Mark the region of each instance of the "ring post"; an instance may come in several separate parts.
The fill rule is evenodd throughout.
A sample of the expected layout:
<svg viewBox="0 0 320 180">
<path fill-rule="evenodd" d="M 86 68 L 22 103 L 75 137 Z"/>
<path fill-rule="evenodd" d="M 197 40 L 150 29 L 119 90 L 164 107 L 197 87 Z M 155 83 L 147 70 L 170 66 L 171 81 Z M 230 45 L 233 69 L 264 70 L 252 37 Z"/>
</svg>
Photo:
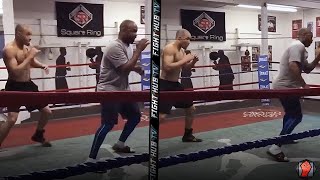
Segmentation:
<svg viewBox="0 0 320 180">
<path fill-rule="evenodd" d="M 151 35 L 152 38 L 151 43 L 151 81 L 150 100 L 151 106 L 150 111 L 149 144 L 149 175 L 148 173 L 149 180 L 158 180 L 158 170 L 159 162 L 158 158 L 159 130 L 159 111 L 158 107 L 159 107 L 158 103 L 159 99 L 159 85 L 160 63 L 160 43 L 161 21 L 161 0 L 152 0 L 152 4 Z"/>
</svg>

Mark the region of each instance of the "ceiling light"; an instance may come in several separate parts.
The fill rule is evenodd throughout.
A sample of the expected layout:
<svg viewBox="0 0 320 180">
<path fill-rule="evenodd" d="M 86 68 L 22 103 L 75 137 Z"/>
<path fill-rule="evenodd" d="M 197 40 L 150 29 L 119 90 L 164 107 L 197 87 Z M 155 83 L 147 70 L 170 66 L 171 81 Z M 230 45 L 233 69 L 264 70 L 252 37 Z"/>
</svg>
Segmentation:
<svg viewBox="0 0 320 180">
<path fill-rule="evenodd" d="M 271 11 L 276 11 L 291 12 L 297 12 L 297 8 L 292 6 L 277 5 L 273 4 L 267 4 L 267 9 Z M 237 5 L 237 7 L 247 8 L 254 9 L 261 9 L 261 7 L 259 6 L 248 5 L 244 5 L 240 4 L 241 5 Z"/>
</svg>

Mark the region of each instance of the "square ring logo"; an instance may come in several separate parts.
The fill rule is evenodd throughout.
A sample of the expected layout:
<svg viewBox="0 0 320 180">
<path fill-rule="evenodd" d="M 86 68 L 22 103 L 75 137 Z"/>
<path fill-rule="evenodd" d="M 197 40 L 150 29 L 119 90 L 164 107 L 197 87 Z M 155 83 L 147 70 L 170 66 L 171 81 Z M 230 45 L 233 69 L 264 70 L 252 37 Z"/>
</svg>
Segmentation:
<svg viewBox="0 0 320 180">
<path fill-rule="evenodd" d="M 204 12 L 193 21 L 193 25 L 203 32 L 204 33 L 206 34 L 208 32 L 213 28 L 215 27 L 215 22 L 209 15 Z"/>
<path fill-rule="evenodd" d="M 80 5 L 75 8 L 69 15 L 69 19 L 75 23 L 75 24 L 81 28 L 85 27 L 88 23 L 92 21 L 93 17 L 92 13 L 86 9 L 83 5 L 80 4 Z"/>
</svg>

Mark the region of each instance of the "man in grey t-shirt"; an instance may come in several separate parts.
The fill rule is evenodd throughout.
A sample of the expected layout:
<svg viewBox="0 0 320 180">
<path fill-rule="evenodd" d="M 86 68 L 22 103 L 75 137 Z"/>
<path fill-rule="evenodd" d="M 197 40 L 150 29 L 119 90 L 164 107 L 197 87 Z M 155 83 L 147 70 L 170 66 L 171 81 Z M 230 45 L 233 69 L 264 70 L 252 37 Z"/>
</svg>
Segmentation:
<svg viewBox="0 0 320 180">
<path fill-rule="evenodd" d="M 275 80 L 273 84 L 274 89 L 302 88 L 308 88 L 308 87 L 301 75 L 302 71 L 306 73 L 310 73 L 320 61 L 320 56 L 318 55 L 312 63 L 308 63 L 307 58 L 308 58 L 308 54 L 305 47 L 309 47 L 313 41 L 313 33 L 309 30 L 305 28 L 299 29 L 299 36 L 298 40 L 294 42 L 285 50 L 280 62 L 280 68 L 278 77 Z M 294 129 L 302 120 L 302 113 L 300 101 L 300 97 L 293 96 L 289 97 L 284 97 L 279 99 L 283 107 L 285 114 L 283 118 L 283 128 L 279 135 L 284 135 L 292 133 Z M 281 144 L 276 144 L 278 145 L 273 145 L 269 148 L 268 153 L 270 155 L 278 161 L 287 163 L 288 159 L 281 150 Z M 285 142 L 288 143 L 296 143 L 293 141 L 291 142 Z"/>
<path fill-rule="evenodd" d="M 142 51 L 148 46 L 149 42 L 147 39 L 143 39 L 137 44 L 135 53 L 130 45 L 133 44 L 137 35 L 137 26 L 132 20 L 126 20 L 121 23 L 119 35 L 117 40 L 111 42 L 105 52 L 104 57 L 101 63 L 99 81 L 97 87 L 97 91 L 130 91 L 128 77 L 131 71 L 133 71 L 143 75 L 143 69 L 137 63 Z M 107 134 L 118 122 L 118 114 L 121 114 L 123 118 L 127 119 L 127 121 L 118 142 L 112 147 L 116 152 L 129 153 L 135 152 L 129 147 L 124 144 L 127 139 L 140 121 L 141 113 L 138 104 L 129 102 L 125 103 L 119 102 L 120 103 L 104 102 L 101 105 L 101 126 L 96 132 L 89 157 L 89 161 L 95 161 L 99 150 Z"/>
</svg>

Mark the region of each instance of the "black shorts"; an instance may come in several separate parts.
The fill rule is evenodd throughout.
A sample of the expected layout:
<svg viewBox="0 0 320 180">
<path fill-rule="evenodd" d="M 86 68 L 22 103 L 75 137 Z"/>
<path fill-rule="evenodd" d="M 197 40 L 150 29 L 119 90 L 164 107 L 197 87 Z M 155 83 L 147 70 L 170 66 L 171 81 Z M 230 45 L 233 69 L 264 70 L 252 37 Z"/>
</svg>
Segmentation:
<svg viewBox="0 0 320 180">
<path fill-rule="evenodd" d="M 141 112 L 138 103 L 134 102 L 130 103 L 131 102 L 124 103 L 120 103 L 122 102 L 116 103 L 105 102 L 101 103 L 101 124 L 110 123 L 114 124 L 118 124 L 118 114 L 120 114 L 121 115 L 123 119 L 127 119 L 127 121 L 134 120 L 140 120 L 141 116 Z"/>
<path fill-rule="evenodd" d="M 160 113 L 169 114 L 171 113 L 171 110 L 173 106 L 176 108 L 180 108 L 184 109 L 189 108 L 193 106 L 193 101 L 188 101 L 176 102 L 170 101 L 172 102 L 166 102 L 162 100 L 160 100 L 159 103 L 159 111 Z M 178 82 L 174 82 L 161 79 L 160 80 L 160 92 L 163 91 L 184 91 L 184 87 Z"/>
<path fill-rule="evenodd" d="M 19 82 L 11 80 L 8 80 L 5 86 L 5 91 L 16 91 L 33 92 L 39 92 L 38 87 L 35 83 L 30 80 L 31 81 L 23 82 Z M 34 106 L 25 106 L 26 108 L 29 112 L 33 111 L 37 109 L 40 110 L 47 106 L 49 104 L 45 103 L 43 104 L 42 104 Z M 10 112 L 19 112 L 20 110 L 20 106 L 9 106 L 11 107 L 7 107 L 9 113 Z"/>
</svg>

